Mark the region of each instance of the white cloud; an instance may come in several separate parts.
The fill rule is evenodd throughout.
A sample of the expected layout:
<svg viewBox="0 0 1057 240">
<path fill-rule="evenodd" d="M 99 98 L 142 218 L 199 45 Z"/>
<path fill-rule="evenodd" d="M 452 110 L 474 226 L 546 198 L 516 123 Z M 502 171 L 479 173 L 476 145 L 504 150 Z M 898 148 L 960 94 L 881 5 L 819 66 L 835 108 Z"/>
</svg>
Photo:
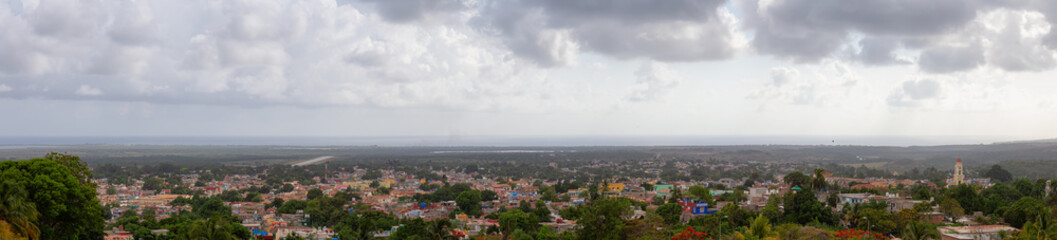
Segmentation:
<svg viewBox="0 0 1057 240">
<path fill-rule="evenodd" d="M 12 88 L 9 86 L 5 84 L 0 84 L 0 92 L 7 92 L 12 91 Z"/>
<path fill-rule="evenodd" d="M 645 101 L 652 101 L 663 97 L 673 89 L 679 86 L 682 78 L 679 74 L 671 69 L 665 64 L 657 62 L 647 62 L 642 64 L 635 74 L 637 79 L 634 87 L 632 87 L 631 91 L 626 97 L 627 100 L 636 102 Z"/>
<path fill-rule="evenodd" d="M 100 89 L 96 88 L 86 85 L 81 85 L 75 92 L 75 94 L 85 96 L 99 96 L 103 94 L 103 93 Z"/>
</svg>

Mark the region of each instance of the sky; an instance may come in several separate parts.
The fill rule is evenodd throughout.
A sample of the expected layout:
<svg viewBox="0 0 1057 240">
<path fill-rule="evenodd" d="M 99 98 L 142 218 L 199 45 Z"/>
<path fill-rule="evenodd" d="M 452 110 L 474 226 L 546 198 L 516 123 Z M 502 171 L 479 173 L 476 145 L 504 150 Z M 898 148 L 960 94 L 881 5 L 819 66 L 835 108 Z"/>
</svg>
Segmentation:
<svg viewBox="0 0 1057 240">
<path fill-rule="evenodd" d="M 942 136 L 991 140 L 1040 139 L 1057 137 L 1057 56 L 1057 33 L 1050 30 L 1057 21 L 1057 2 L 1046 0 L 900 0 L 868 1 L 824 0 L 313 0 L 193 0 L 169 1 L 107 0 L 1 0 L 0 13 L 0 136 L 320 136 L 436 136 L 454 138 L 482 136 L 611 136 Z"/>
</svg>

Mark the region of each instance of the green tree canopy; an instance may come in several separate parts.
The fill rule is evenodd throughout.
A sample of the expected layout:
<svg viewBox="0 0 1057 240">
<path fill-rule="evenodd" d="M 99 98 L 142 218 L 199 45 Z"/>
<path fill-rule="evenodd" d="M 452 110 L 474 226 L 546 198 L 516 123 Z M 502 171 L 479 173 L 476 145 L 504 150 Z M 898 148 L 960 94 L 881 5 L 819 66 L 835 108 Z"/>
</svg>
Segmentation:
<svg viewBox="0 0 1057 240">
<path fill-rule="evenodd" d="M 469 215 L 474 216 L 478 216 L 482 214 L 481 206 L 482 196 L 480 191 L 474 190 L 468 190 L 470 191 L 465 191 L 459 194 L 455 201 L 460 210 Z"/>
<path fill-rule="evenodd" d="M 988 170 L 983 173 L 983 176 L 990 178 L 998 182 L 1008 182 L 1013 178 L 1011 173 L 1001 167 L 1001 166 L 996 164 L 991 166 Z"/>
<path fill-rule="evenodd" d="M 81 177 L 90 177 L 91 173 L 86 170 L 72 170 L 56 161 L 44 159 L 32 159 L 32 160 L 0 162 L 0 179 L 9 181 L 13 184 L 21 187 L 27 192 L 23 201 L 31 203 L 39 214 L 35 225 L 41 230 L 40 239 L 92 239 L 101 238 L 104 221 L 102 214 L 102 207 L 97 198 L 93 184 L 86 184 Z M 73 162 L 76 158 L 70 158 L 66 165 L 81 166 L 79 162 Z"/>
</svg>

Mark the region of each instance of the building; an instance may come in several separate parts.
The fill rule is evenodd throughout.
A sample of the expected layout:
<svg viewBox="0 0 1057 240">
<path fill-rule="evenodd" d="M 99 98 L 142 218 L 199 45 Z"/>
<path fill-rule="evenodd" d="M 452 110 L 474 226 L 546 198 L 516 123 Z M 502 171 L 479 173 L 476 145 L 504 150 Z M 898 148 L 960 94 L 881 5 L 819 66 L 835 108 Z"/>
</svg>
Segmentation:
<svg viewBox="0 0 1057 240">
<path fill-rule="evenodd" d="M 1003 235 L 1008 236 L 1014 231 L 1018 231 L 1018 229 L 1004 225 L 981 225 L 977 226 L 945 226 L 937 227 L 938 232 L 941 234 L 941 240 L 995 240 L 1002 239 Z"/>
<path fill-rule="evenodd" d="M 963 184 L 965 183 L 964 179 L 963 166 L 962 161 L 960 158 L 956 160 L 956 164 L 955 164 L 953 176 L 950 182 L 950 185 L 956 185 Z"/>
</svg>

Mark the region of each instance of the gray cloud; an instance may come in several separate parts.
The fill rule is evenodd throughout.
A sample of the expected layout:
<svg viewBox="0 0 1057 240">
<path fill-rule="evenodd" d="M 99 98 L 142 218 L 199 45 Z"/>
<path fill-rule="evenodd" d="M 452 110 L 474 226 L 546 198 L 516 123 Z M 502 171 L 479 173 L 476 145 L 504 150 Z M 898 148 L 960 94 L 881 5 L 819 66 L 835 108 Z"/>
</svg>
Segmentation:
<svg viewBox="0 0 1057 240">
<path fill-rule="evenodd" d="M 772 80 L 774 85 L 779 87 L 788 83 L 795 78 L 799 76 L 799 72 L 795 68 L 785 67 L 781 67 L 777 68 L 772 68 L 771 73 Z"/>
<path fill-rule="evenodd" d="M 756 30 L 753 44 L 759 52 L 802 62 L 814 62 L 833 55 L 848 41 L 852 33 L 868 35 L 867 41 L 859 43 L 865 48 L 861 61 L 868 64 L 893 64 L 892 58 L 887 58 L 896 47 L 894 39 L 936 36 L 958 30 L 975 18 L 978 11 L 992 6 L 972 1 L 953 0 L 923 1 L 905 0 L 854 2 L 835 0 L 792 0 L 788 1 L 767 1 L 765 6 L 756 1 L 749 1 L 744 4 L 745 21 L 748 28 Z M 869 37 L 882 37 L 891 39 L 881 41 Z"/>
<path fill-rule="evenodd" d="M 662 61 L 695 61 L 725 59 L 731 57 L 735 51 L 732 45 L 734 37 L 718 11 L 725 0 L 696 1 L 682 0 L 678 1 L 505 1 L 493 2 L 482 10 L 481 17 L 477 20 L 483 31 L 497 33 L 513 51 L 544 66 L 559 66 L 572 64 L 569 58 L 579 48 L 620 58 L 645 58 Z"/>
<path fill-rule="evenodd" d="M 920 105 L 922 101 L 937 98 L 941 96 L 943 89 L 942 83 L 936 80 L 930 79 L 921 79 L 917 80 L 909 80 L 904 82 L 887 97 L 887 102 L 890 106 L 903 107 L 915 107 Z"/>
<path fill-rule="evenodd" d="M 859 43 L 861 50 L 855 54 L 856 59 L 866 65 L 885 65 L 906 64 L 910 64 L 910 62 L 904 59 L 900 59 L 893 52 L 901 47 L 900 41 L 890 38 L 868 38 L 859 41 Z"/>
<path fill-rule="evenodd" d="M 681 80 L 681 76 L 677 73 L 669 68 L 664 63 L 648 62 L 641 65 L 639 69 L 634 73 L 637 78 L 636 83 L 631 92 L 626 97 L 627 100 L 636 102 L 649 101 L 659 99 L 678 86 Z"/>
<path fill-rule="evenodd" d="M 382 17 L 391 22 L 404 23 L 425 20 L 435 17 L 462 11 L 469 10 L 472 6 L 474 1 L 470 0 L 362 0 L 362 1 L 374 4 Z"/>
<path fill-rule="evenodd" d="M 923 71 L 931 73 L 946 73 L 970 70 L 975 69 L 986 61 L 983 51 L 979 45 L 969 45 L 967 46 L 951 46 L 939 47 L 928 49 L 922 52 L 919 61 L 919 66 Z"/>
</svg>

